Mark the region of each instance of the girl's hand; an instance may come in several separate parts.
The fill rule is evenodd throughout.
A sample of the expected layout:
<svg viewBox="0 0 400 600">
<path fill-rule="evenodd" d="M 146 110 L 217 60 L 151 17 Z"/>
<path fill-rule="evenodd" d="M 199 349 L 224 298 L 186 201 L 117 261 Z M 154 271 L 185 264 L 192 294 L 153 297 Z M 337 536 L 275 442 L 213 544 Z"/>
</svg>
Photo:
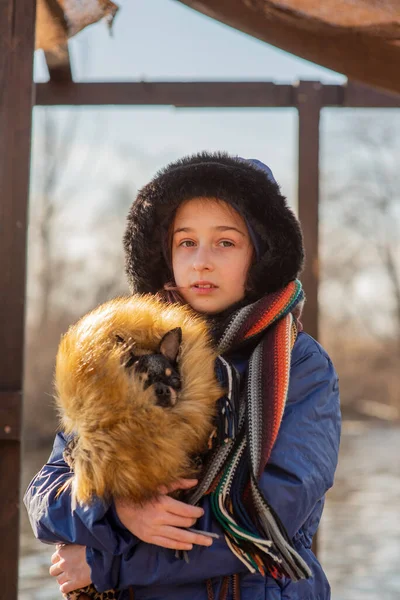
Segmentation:
<svg viewBox="0 0 400 600">
<path fill-rule="evenodd" d="M 160 488 L 160 497 L 156 500 L 140 506 L 115 499 L 115 505 L 118 516 L 123 525 L 134 535 L 145 542 L 167 548 L 181 550 L 191 550 L 194 544 L 208 546 L 212 545 L 212 538 L 184 530 L 191 526 L 205 513 L 200 507 L 195 507 L 171 498 L 168 494 L 179 489 L 189 489 L 197 484 L 197 480 L 181 479 L 168 488 L 164 487 Z"/>
<path fill-rule="evenodd" d="M 57 545 L 57 549 L 51 558 L 52 565 L 49 570 L 50 574 L 57 578 L 57 582 L 60 586 L 60 592 L 65 594 L 84 587 L 92 583 L 90 568 L 86 561 L 86 547 L 78 545 Z"/>
</svg>

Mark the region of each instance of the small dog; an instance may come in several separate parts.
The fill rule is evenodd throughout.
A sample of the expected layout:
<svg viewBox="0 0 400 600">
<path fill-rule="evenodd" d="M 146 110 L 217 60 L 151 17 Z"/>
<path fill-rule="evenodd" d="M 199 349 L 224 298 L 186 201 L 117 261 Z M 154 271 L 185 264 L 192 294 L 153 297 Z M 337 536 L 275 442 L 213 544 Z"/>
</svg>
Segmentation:
<svg viewBox="0 0 400 600">
<path fill-rule="evenodd" d="M 153 386 L 156 405 L 166 408 L 174 406 L 177 400 L 178 394 L 181 389 L 181 378 L 177 368 L 177 358 L 182 340 L 182 331 L 180 327 L 176 327 L 164 335 L 155 353 L 136 355 L 127 342 L 118 333 L 115 338 L 117 344 L 121 345 L 122 350 L 121 365 L 133 376 L 137 375 L 143 383 L 143 389 Z M 63 454 L 64 460 L 74 472 L 74 451 L 77 438 L 73 437 L 68 442 Z"/>
<path fill-rule="evenodd" d="M 110 500 L 117 497 L 140 505 L 157 497 L 161 486 L 169 486 L 178 479 L 196 476 L 199 470 L 199 458 L 206 453 L 215 427 L 217 401 L 224 393 L 216 378 L 215 369 L 216 353 L 212 346 L 205 321 L 183 306 L 167 305 L 151 296 L 132 296 L 107 302 L 83 317 L 62 337 L 57 354 L 55 378 L 56 400 L 60 414 L 62 428 L 72 439 L 65 451 L 65 460 L 71 467 L 71 477 L 60 490 L 70 486 L 73 501 L 88 505 L 94 496 Z M 118 592 L 113 590 L 100 594 L 90 587 L 66 595 L 70 599 L 78 599 L 80 594 L 96 600 L 118 598 Z"/>
<path fill-rule="evenodd" d="M 141 376 L 144 386 L 144 390 L 153 385 L 157 405 L 166 408 L 170 406 L 174 406 L 177 400 L 177 395 L 181 388 L 181 380 L 180 375 L 177 370 L 177 358 L 182 340 L 182 331 L 180 327 L 176 327 L 164 335 L 160 342 L 159 346 L 155 354 L 146 354 L 139 356 L 135 355 L 134 351 L 128 350 L 129 355 L 127 360 L 123 366 L 127 369 L 132 369 Z M 118 335 L 118 342 L 126 345 L 125 341 Z"/>
</svg>

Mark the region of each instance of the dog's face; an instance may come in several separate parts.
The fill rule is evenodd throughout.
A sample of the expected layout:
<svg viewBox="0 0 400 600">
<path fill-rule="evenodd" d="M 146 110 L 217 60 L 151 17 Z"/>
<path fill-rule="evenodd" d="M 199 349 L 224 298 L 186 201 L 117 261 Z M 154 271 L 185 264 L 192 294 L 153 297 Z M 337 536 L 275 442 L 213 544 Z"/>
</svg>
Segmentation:
<svg viewBox="0 0 400 600">
<path fill-rule="evenodd" d="M 145 389 L 153 386 L 157 405 L 163 407 L 170 407 L 175 405 L 177 400 L 177 395 L 181 388 L 181 380 L 180 375 L 177 369 L 177 359 L 182 339 L 182 333 L 181 328 L 175 328 L 165 334 L 161 340 L 156 352 L 152 354 L 135 355 L 135 349 L 129 351 L 124 362 L 125 368 L 139 374 L 142 380 Z M 118 341 L 123 342 L 122 337 Z"/>
</svg>

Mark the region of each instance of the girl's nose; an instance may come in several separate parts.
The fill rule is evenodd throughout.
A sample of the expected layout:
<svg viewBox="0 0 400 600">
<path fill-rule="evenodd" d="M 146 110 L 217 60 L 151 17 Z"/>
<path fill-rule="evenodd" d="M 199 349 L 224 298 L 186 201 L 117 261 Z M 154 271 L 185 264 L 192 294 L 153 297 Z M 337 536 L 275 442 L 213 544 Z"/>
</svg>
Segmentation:
<svg viewBox="0 0 400 600">
<path fill-rule="evenodd" d="M 203 270 L 211 271 L 213 270 L 213 266 L 210 254 L 205 248 L 198 248 L 197 252 L 193 258 L 193 269 L 196 271 L 205 271 Z"/>
</svg>

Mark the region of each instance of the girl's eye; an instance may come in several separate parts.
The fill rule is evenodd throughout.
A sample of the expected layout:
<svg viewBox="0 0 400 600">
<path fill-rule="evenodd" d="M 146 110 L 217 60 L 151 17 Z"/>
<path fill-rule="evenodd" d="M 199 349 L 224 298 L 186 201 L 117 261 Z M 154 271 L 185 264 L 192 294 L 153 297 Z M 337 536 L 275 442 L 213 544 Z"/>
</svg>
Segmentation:
<svg viewBox="0 0 400 600">
<path fill-rule="evenodd" d="M 230 247 L 234 246 L 234 243 L 230 241 L 226 240 L 223 240 L 219 243 L 224 247 Z"/>
<path fill-rule="evenodd" d="M 180 245 L 178 246 L 187 247 L 192 247 L 196 244 L 191 240 L 184 240 L 178 244 Z"/>
</svg>

